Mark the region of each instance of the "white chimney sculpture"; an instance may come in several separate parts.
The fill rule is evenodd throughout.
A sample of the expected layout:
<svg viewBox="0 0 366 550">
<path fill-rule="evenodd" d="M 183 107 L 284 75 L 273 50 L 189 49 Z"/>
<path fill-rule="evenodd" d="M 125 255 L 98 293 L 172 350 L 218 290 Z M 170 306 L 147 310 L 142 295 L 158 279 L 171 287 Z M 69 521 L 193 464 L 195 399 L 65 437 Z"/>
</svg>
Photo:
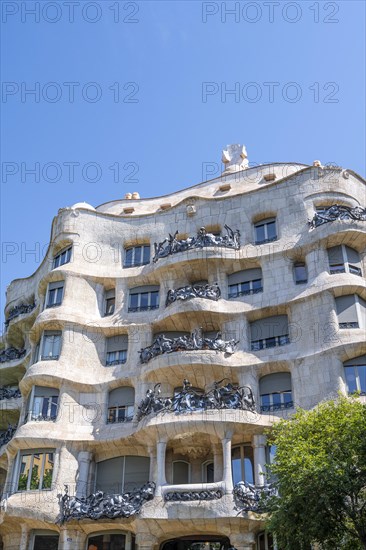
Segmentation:
<svg viewBox="0 0 366 550">
<path fill-rule="evenodd" d="M 227 145 L 226 149 L 222 151 L 222 161 L 225 165 L 224 174 L 231 173 L 246 169 L 249 167 L 249 162 L 247 158 L 247 154 L 246 149 L 244 145 L 236 144 Z"/>
</svg>

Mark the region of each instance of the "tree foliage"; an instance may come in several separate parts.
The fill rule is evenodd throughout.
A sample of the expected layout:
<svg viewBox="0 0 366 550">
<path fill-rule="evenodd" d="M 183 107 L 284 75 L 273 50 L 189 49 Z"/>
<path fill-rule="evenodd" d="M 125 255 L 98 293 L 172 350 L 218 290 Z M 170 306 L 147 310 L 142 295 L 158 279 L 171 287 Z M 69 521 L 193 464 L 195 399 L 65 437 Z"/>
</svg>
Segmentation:
<svg viewBox="0 0 366 550">
<path fill-rule="evenodd" d="M 282 550 L 308 550 L 316 542 L 320 548 L 328 550 L 355 550 L 366 549 L 366 406 L 356 399 L 341 397 L 339 399 L 322 403 L 310 411 L 299 410 L 290 420 L 283 420 L 274 426 L 270 435 L 270 443 L 276 446 L 276 458 L 270 469 L 280 496 L 270 499 L 268 529 L 276 534 L 278 546 Z"/>
</svg>

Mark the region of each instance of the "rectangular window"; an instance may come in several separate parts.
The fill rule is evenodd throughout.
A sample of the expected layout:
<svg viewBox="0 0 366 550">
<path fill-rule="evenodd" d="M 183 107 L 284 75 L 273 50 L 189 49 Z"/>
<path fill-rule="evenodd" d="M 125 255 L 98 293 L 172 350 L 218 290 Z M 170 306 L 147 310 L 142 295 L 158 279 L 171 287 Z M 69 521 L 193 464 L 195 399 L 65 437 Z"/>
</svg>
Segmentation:
<svg viewBox="0 0 366 550">
<path fill-rule="evenodd" d="M 289 337 L 288 320 L 287 315 L 280 315 L 276 316 L 273 316 L 258 320 L 250 323 L 251 349 L 253 351 L 281 346 L 288 344 L 290 341 Z"/>
<path fill-rule="evenodd" d="M 33 544 L 31 547 L 32 550 L 58 550 L 59 536 L 58 534 L 48 534 L 34 534 Z"/>
<path fill-rule="evenodd" d="M 125 363 L 127 359 L 128 339 L 128 335 L 119 335 L 113 337 L 107 338 L 106 345 L 106 366 L 112 366 Z"/>
<path fill-rule="evenodd" d="M 357 392 L 361 392 L 361 395 L 366 395 L 366 364 L 364 365 L 359 365 L 345 366 L 345 373 L 348 390 L 350 394 Z"/>
<path fill-rule="evenodd" d="M 297 263 L 295 264 L 294 265 L 294 273 L 295 283 L 298 284 L 303 284 L 307 283 L 308 277 L 307 273 L 307 269 L 305 263 Z"/>
<path fill-rule="evenodd" d="M 144 287 L 139 287 L 139 289 L 135 289 L 131 290 L 129 298 L 129 305 L 128 310 L 129 312 L 146 311 L 157 309 L 159 306 L 159 288 L 160 287 L 156 286 Z"/>
<path fill-rule="evenodd" d="M 108 316 L 113 314 L 115 310 L 115 290 L 113 289 L 111 290 L 106 291 L 105 296 L 105 305 L 104 316 Z"/>
<path fill-rule="evenodd" d="M 270 218 L 256 223 L 254 227 L 255 229 L 255 244 L 261 244 L 271 242 L 277 239 L 276 221 L 275 218 Z"/>
<path fill-rule="evenodd" d="M 46 331 L 43 333 L 42 344 L 41 360 L 56 360 L 59 358 L 61 349 L 61 343 L 62 331 Z"/>
<path fill-rule="evenodd" d="M 358 297 L 355 295 L 345 295 L 336 298 L 336 308 L 340 330 L 341 329 L 359 328 L 359 322 L 357 310 L 358 301 Z"/>
<path fill-rule="evenodd" d="M 47 300 L 46 304 L 46 308 L 55 307 L 61 305 L 63 297 L 64 285 L 64 281 L 59 281 L 57 282 L 49 283 L 48 288 Z"/>
<path fill-rule="evenodd" d="M 56 419 L 58 407 L 58 390 L 54 388 L 36 386 L 33 391 L 33 401 L 31 404 L 30 410 L 28 414 L 27 420 L 31 420 L 36 421 L 44 420 L 55 421 Z"/>
<path fill-rule="evenodd" d="M 53 262 L 53 269 L 61 266 L 71 261 L 72 246 L 70 246 L 59 253 L 54 257 Z"/>
<path fill-rule="evenodd" d="M 17 491 L 50 489 L 52 485 L 53 466 L 54 464 L 53 451 L 31 452 L 26 451 L 21 454 L 20 464 L 17 482 Z"/>
<path fill-rule="evenodd" d="M 327 249 L 329 265 L 329 270 L 331 274 L 346 273 L 354 274 L 362 277 L 362 274 L 359 253 L 355 250 L 348 246 L 342 244 Z"/>
<path fill-rule="evenodd" d="M 262 280 L 262 273 L 261 268 L 254 268 L 241 271 L 228 275 L 228 298 L 235 298 L 239 296 L 253 294 L 258 293 L 263 291 Z"/>
<path fill-rule="evenodd" d="M 283 392 L 276 392 L 269 394 L 265 394 L 261 395 L 261 412 L 267 412 L 276 411 L 293 407 L 292 392 L 290 391 L 285 391 Z"/>
<path fill-rule="evenodd" d="M 124 267 L 132 267 L 145 265 L 150 263 L 150 245 L 141 245 L 125 249 Z"/>
</svg>

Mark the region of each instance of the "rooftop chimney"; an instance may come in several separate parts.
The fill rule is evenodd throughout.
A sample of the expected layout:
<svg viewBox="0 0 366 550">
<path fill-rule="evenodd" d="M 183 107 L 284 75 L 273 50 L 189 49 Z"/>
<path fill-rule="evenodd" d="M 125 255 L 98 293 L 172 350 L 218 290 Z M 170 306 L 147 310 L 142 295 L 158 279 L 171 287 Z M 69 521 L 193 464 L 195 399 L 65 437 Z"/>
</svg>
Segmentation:
<svg viewBox="0 0 366 550">
<path fill-rule="evenodd" d="M 246 149 L 244 145 L 237 144 L 227 145 L 227 149 L 222 151 L 222 161 L 225 165 L 225 169 L 223 174 L 233 173 L 242 170 L 247 169 L 249 166 Z"/>
</svg>

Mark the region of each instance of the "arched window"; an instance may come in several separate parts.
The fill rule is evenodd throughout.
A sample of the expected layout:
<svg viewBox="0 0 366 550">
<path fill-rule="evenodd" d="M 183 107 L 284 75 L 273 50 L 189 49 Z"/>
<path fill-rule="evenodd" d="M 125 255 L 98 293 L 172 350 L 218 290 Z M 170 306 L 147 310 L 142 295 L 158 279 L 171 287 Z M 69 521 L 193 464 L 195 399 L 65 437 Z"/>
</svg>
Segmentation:
<svg viewBox="0 0 366 550">
<path fill-rule="evenodd" d="M 214 481 L 214 465 L 213 461 L 208 461 L 202 464 L 202 481 L 205 483 L 213 483 Z"/>
<path fill-rule="evenodd" d="M 352 248 L 342 244 L 342 245 L 335 246 L 327 249 L 329 264 L 330 274 L 344 273 L 349 273 L 358 275 L 362 276 L 361 266 L 360 261 L 359 253 Z"/>
<path fill-rule="evenodd" d="M 120 387 L 113 390 L 109 393 L 108 404 L 108 410 L 107 423 L 116 423 L 130 421 L 133 419 L 134 411 L 134 407 L 135 393 L 134 388 L 130 387 Z"/>
<path fill-rule="evenodd" d="M 267 412 L 276 411 L 293 407 L 291 380 L 291 374 L 287 372 L 279 372 L 277 373 L 270 374 L 261 378 L 259 382 L 260 397 L 261 403 L 261 412 Z"/>
<path fill-rule="evenodd" d="M 366 355 L 363 355 L 350 360 L 344 363 L 344 368 L 346 381 L 347 385 L 348 393 L 353 394 L 351 393 L 360 392 L 362 395 L 366 395 Z"/>
<path fill-rule="evenodd" d="M 232 449 L 232 472 L 234 485 L 240 481 L 246 481 L 250 483 L 254 483 L 254 469 L 253 465 L 254 461 L 253 456 L 253 447 L 249 444 L 243 444 Z"/>
</svg>

